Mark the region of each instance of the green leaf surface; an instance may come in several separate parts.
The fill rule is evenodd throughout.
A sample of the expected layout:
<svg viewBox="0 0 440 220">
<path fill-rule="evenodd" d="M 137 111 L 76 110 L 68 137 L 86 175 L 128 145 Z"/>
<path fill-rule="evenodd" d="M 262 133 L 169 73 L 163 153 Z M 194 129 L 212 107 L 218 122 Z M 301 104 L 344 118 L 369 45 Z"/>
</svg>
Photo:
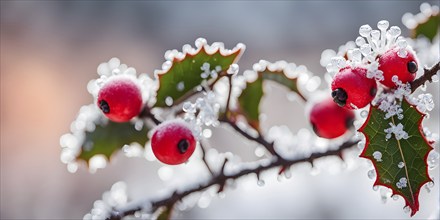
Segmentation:
<svg viewBox="0 0 440 220">
<path fill-rule="evenodd" d="M 167 106 L 165 101 L 167 97 L 171 97 L 174 101 L 178 100 L 184 96 L 202 83 L 203 81 L 212 78 L 209 76 L 205 79 L 200 75 L 204 72 L 201 68 L 204 63 L 210 63 L 210 70 L 214 70 L 218 66 L 222 67 L 219 72 L 226 71 L 229 67 L 229 66 L 237 61 L 243 49 L 239 47 L 236 51 L 224 56 L 218 49 L 215 53 L 209 54 L 202 46 L 194 55 L 188 54 L 182 59 L 174 58 L 172 65 L 168 71 L 163 71 L 158 73 L 159 83 L 159 87 L 157 91 L 157 100 L 154 107 L 165 107 Z"/>
<path fill-rule="evenodd" d="M 118 123 L 110 121 L 105 125 L 96 125 L 94 132 L 86 132 L 85 136 L 85 140 L 82 146 L 81 152 L 76 159 L 81 159 L 88 162 L 90 158 L 96 155 L 101 154 L 107 157 L 107 159 L 110 159 L 111 155 L 122 148 L 125 144 L 130 144 L 137 141 L 143 147 L 148 140 L 147 134 L 148 130 L 145 126 L 139 131 L 134 128 L 134 125 L 128 122 L 126 123 Z"/>
<path fill-rule="evenodd" d="M 415 38 L 420 37 L 418 36 L 422 35 L 426 37 L 431 40 L 431 43 L 433 41 L 434 37 L 438 34 L 440 22 L 440 14 L 438 14 L 430 17 L 423 23 L 418 24 L 416 28 L 412 30 L 412 37 Z"/>
<path fill-rule="evenodd" d="M 402 100 L 402 108 L 404 117 L 400 120 L 395 116 L 385 119 L 385 112 L 381 111 L 377 106 L 370 107 L 369 115 L 364 125 L 358 130 L 366 136 L 366 144 L 364 150 L 360 156 L 371 160 L 376 170 L 377 178 L 374 185 L 381 185 L 392 189 L 393 193 L 401 196 L 405 199 L 406 205 L 410 207 L 412 217 L 419 209 L 419 202 L 418 197 L 421 187 L 427 182 L 432 181 L 428 174 L 427 164 L 426 159 L 429 152 L 432 148 L 425 139 L 423 134 L 421 125 L 424 115 L 418 111 L 405 100 Z M 408 138 L 397 140 L 394 134 L 387 141 L 386 137 L 387 133 L 384 130 L 390 127 L 389 122 L 397 126 L 400 122 L 403 126 L 403 130 L 408 133 Z M 398 182 L 401 182 L 401 178 L 406 178 L 407 182 L 405 187 L 399 186 Z M 378 158 L 378 151 L 382 155 Z"/>
<path fill-rule="evenodd" d="M 275 82 L 285 87 L 289 90 L 297 94 L 301 99 L 306 100 L 306 99 L 298 89 L 298 84 L 297 77 L 291 78 L 287 77 L 286 72 L 287 65 L 284 66 L 284 68 L 278 67 L 277 70 L 270 70 L 269 66 L 273 65 L 278 66 L 282 66 L 277 64 L 284 61 L 279 61 L 274 63 L 270 63 L 266 61 L 262 61 L 265 66 L 264 70 L 260 71 L 255 71 L 258 76 L 257 80 L 253 82 L 246 84 L 246 87 L 241 94 L 238 99 L 239 103 L 239 113 L 244 115 L 250 125 L 257 130 L 259 130 L 259 113 L 260 115 L 259 107 L 263 94 L 264 96 L 263 86 L 263 82 L 267 80 Z"/>
<path fill-rule="evenodd" d="M 298 79 L 296 78 L 288 78 L 283 71 L 271 71 L 267 70 L 258 74 L 265 80 L 268 80 L 276 82 L 284 86 L 290 90 L 291 91 L 296 93 L 301 99 L 306 100 L 306 99 L 299 90 L 298 87 Z"/>
<path fill-rule="evenodd" d="M 244 115 L 250 125 L 255 129 L 259 130 L 259 106 L 261 99 L 263 95 L 263 84 L 262 86 L 263 81 L 262 77 L 258 77 L 254 82 L 247 83 L 245 88 L 242 92 L 238 99 L 238 102 L 240 107 L 239 112 Z"/>
</svg>

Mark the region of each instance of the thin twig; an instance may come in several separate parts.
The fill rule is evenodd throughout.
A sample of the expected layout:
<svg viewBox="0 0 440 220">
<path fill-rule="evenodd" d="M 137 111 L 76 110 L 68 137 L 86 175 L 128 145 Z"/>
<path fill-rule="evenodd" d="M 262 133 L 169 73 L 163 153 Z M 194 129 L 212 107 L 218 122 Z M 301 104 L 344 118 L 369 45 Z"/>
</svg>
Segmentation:
<svg viewBox="0 0 440 220">
<path fill-rule="evenodd" d="M 201 152 L 202 150 L 202 159 L 209 172 L 212 174 L 210 175 L 214 175 L 214 173 L 211 168 L 209 164 L 206 159 L 206 152 L 205 147 L 203 143 L 203 140 L 201 140 L 199 141 Z"/>
<path fill-rule="evenodd" d="M 426 83 L 427 81 L 432 82 L 432 78 L 440 69 L 440 62 L 439 62 L 435 64 L 435 65 L 428 69 L 426 68 L 424 68 L 424 74 L 412 82 L 411 83 L 411 91 L 413 92 L 419 87 Z"/>
<path fill-rule="evenodd" d="M 331 150 L 321 153 L 314 153 L 309 156 L 296 159 L 283 159 L 278 157 L 269 164 L 262 164 L 255 168 L 246 168 L 238 171 L 232 174 L 225 174 L 223 171 L 212 177 L 209 182 L 194 185 L 186 190 L 180 191 L 174 191 L 173 194 L 163 199 L 158 200 L 149 202 L 151 205 L 151 213 L 155 212 L 159 208 L 164 206 L 168 207 L 171 206 L 185 197 L 195 192 L 202 191 L 212 186 L 217 185 L 222 185 L 229 179 L 235 180 L 249 174 L 255 173 L 259 173 L 266 170 L 276 167 L 289 167 L 295 164 L 299 163 L 308 162 L 312 163 L 316 159 L 329 156 L 338 156 L 342 151 L 352 147 L 359 142 L 354 140 L 350 140 L 340 145 L 337 149 Z M 148 204 L 137 204 L 126 209 L 122 209 L 114 211 L 108 219 L 114 220 L 118 220 L 125 216 L 131 215 L 140 210 Z"/>
<path fill-rule="evenodd" d="M 280 157 L 280 155 L 275 151 L 273 142 L 268 142 L 259 132 L 257 137 L 254 137 L 239 127 L 233 122 L 227 118 L 225 117 L 223 117 L 218 120 L 221 122 L 223 122 L 229 125 L 235 130 L 243 136 L 248 139 L 256 142 L 260 144 L 264 147 L 273 155 Z"/>
<path fill-rule="evenodd" d="M 138 117 L 141 118 L 148 118 L 150 119 L 157 125 L 161 124 L 162 122 L 161 120 L 157 119 L 153 113 L 151 113 L 150 109 L 147 104 L 141 112 Z"/>
<path fill-rule="evenodd" d="M 225 112 L 225 117 L 229 117 L 228 116 L 230 109 L 229 110 L 230 106 L 230 101 L 232 93 L 232 75 L 228 75 L 227 77 L 228 77 L 229 84 L 228 95 L 226 103 Z"/>
</svg>

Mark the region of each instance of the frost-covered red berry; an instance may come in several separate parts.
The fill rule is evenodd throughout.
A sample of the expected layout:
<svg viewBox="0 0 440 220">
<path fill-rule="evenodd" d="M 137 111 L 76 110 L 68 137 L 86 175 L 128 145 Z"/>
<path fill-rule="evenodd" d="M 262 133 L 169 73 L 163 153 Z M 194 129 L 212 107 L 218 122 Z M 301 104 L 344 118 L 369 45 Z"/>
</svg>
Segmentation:
<svg viewBox="0 0 440 220">
<path fill-rule="evenodd" d="M 345 67 L 338 72 L 334 77 L 333 81 L 331 85 L 332 92 L 331 94 L 335 103 L 342 107 L 349 109 L 361 108 L 364 107 L 370 103 L 376 95 L 377 89 L 376 81 L 372 79 L 366 77 L 367 70 L 365 68 L 357 67 L 353 68 L 349 67 Z"/>
<path fill-rule="evenodd" d="M 383 54 L 379 58 L 379 65 L 378 69 L 383 72 L 384 79 L 379 82 L 390 88 L 395 88 L 397 87 L 396 83 L 391 79 L 395 74 L 401 82 L 404 83 L 411 82 L 415 79 L 418 68 L 418 64 L 415 56 L 413 51 L 408 49 L 401 49 L 397 47 L 389 50 Z"/>
<path fill-rule="evenodd" d="M 340 107 L 330 98 L 329 98 L 315 104 L 314 104 L 310 112 L 309 118 L 312 125 L 314 131 L 318 136 L 329 139 L 336 138 L 342 135 L 351 127 L 352 127 L 355 115 L 352 111 L 345 108 Z"/>
<path fill-rule="evenodd" d="M 130 120 L 139 114 L 141 110 L 142 106 L 142 95 L 139 87 L 132 79 L 123 77 L 119 77 L 107 81 L 99 91 L 98 96 L 97 105 L 108 118 L 113 121 L 118 122 L 125 122 Z"/>
<path fill-rule="evenodd" d="M 172 120 L 174 121 L 165 122 L 157 127 L 153 135 L 151 140 L 151 144 L 152 150 L 157 159 L 165 164 L 174 165 L 180 164 L 186 162 L 193 153 L 196 145 L 196 141 L 194 136 L 191 130 L 185 122 L 177 120 Z"/>
</svg>

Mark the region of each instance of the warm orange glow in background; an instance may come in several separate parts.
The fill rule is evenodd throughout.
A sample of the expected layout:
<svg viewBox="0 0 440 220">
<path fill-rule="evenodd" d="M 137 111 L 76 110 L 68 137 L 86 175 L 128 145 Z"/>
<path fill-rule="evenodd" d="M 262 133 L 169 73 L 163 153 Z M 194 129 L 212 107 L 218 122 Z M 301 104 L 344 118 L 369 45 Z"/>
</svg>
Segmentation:
<svg viewBox="0 0 440 220">
<path fill-rule="evenodd" d="M 325 71 L 319 64 L 321 51 L 328 48 L 336 49 L 346 41 L 355 39 L 359 26 L 366 23 L 375 24 L 381 19 L 388 19 L 391 24 L 402 26 L 400 18 L 407 11 L 415 13 L 419 11 L 420 1 L 328 1 L 257 2 L 241 1 L 217 1 L 213 2 L 193 1 L 140 2 L 134 1 L 121 2 L 113 1 L 1 1 L 1 218 L 8 219 L 75 219 L 80 218 L 92 208 L 94 201 L 116 181 L 126 180 L 132 197 L 140 198 L 146 195 L 155 195 L 155 191 L 165 186 L 157 177 L 157 169 L 162 165 L 142 159 L 127 159 L 121 155 L 105 169 L 91 175 L 82 166 L 76 174 L 68 173 L 65 165 L 60 162 L 59 137 L 68 131 L 81 105 L 92 103 L 92 98 L 86 89 L 87 82 L 97 76 L 96 71 L 98 64 L 115 56 L 141 72 L 152 74 L 153 70 L 160 67 L 164 60 L 163 55 L 166 50 L 180 47 L 186 43 L 192 44 L 197 37 L 206 37 L 209 43 L 223 40 L 228 48 L 242 41 L 248 47 L 240 63 L 240 70 L 245 70 L 260 59 L 275 60 L 283 59 L 307 66 L 318 75 Z M 288 183 L 270 185 L 255 192 L 230 191 L 231 195 L 216 201 L 206 210 L 195 208 L 182 216 L 187 218 L 230 217 L 258 217 L 257 210 L 266 210 L 272 214 L 264 217 L 284 216 L 288 218 L 307 217 L 316 209 L 315 218 L 340 217 L 342 212 L 349 218 L 408 218 L 402 211 L 403 200 L 381 204 L 379 194 L 371 190 L 372 182 L 366 176 L 366 168 L 338 176 L 340 182 L 335 182 L 337 178 L 324 174 L 318 177 L 302 174 L 295 175 Z M 266 126 L 287 123 L 292 130 L 307 126 L 302 108 L 282 105 L 287 101 L 278 97 L 277 90 L 262 108 L 266 113 L 273 116 Z M 430 195 L 422 191 L 421 210 L 417 217 L 426 218 L 439 206 L 437 183 Z M 253 151 L 246 147 L 240 148 L 227 144 L 223 150 L 238 151 L 245 158 L 252 159 Z M 302 211 L 292 207 L 301 202 L 312 207 Z M 438 92 L 435 96 L 436 110 L 432 117 L 438 117 Z M 247 206 L 252 198 L 260 204 Z M 220 141 L 224 132 L 212 138 Z M 438 124 L 431 129 L 438 133 Z M 341 199 L 333 197 L 336 193 L 341 195 Z M 289 193 L 280 189 L 293 189 Z M 353 193 L 345 193 L 348 187 Z"/>
</svg>

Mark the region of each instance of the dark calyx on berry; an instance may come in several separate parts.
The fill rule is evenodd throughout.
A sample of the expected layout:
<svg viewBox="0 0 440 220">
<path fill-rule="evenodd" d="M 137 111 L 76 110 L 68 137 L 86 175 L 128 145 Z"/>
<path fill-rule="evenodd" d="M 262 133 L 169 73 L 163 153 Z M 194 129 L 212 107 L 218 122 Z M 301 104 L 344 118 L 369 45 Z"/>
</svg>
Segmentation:
<svg viewBox="0 0 440 220">
<path fill-rule="evenodd" d="M 411 73 L 416 73 L 418 69 L 418 66 L 416 62 L 415 61 L 411 61 L 407 63 L 407 70 Z"/>
<path fill-rule="evenodd" d="M 178 146 L 177 146 L 180 153 L 183 154 L 188 150 L 189 145 L 189 141 L 185 139 L 182 139 L 178 142 Z"/>
<path fill-rule="evenodd" d="M 372 97 L 376 97 L 375 96 L 377 92 L 377 88 L 376 87 L 372 87 L 370 90 L 370 94 Z"/>
<path fill-rule="evenodd" d="M 105 113 L 106 113 L 106 114 L 110 112 L 110 108 L 108 104 L 105 100 L 101 100 L 99 104 L 100 109 Z"/>
<path fill-rule="evenodd" d="M 343 89 L 339 88 L 335 90 L 331 92 L 331 94 L 335 103 L 342 107 L 346 105 L 346 101 L 348 97 L 346 92 Z"/>
<path fill-rule="evenodd" d="M 316 134 L 319 136 L 319 131 L 315 123 L 311 122 L 313 130 L 315 133 Z"/>
</svg>

